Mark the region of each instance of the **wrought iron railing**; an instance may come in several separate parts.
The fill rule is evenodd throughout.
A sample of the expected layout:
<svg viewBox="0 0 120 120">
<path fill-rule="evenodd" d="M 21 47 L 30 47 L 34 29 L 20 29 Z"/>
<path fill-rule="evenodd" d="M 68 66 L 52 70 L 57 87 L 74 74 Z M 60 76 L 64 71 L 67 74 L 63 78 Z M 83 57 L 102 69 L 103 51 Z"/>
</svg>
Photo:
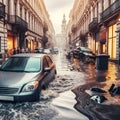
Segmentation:
<svg viewBox="0 0 120 120">
<path fill-rule="evenodd" d="M 23 29 L 28 29 L 28 23 L 20 17 L 16 15 L 9 15 L 8 17 L 8 21 L 10 24 L 14 24 L 13 25 Z"/>
<path fill-rule="evenodd" d="M 111 16 L 112 16 L 117 13 L 120 12 L 120 0 L 116 0 L 114 3 L 101 13 L 101 22 L 105 20 Z"/>
<path fill-rule="evenodd" d="M 0 19 L 5 17 L 5 5 L 4 4 L 0 2 Z"/>
<path fill-rule="evenodd" d="M 44 22 L 43 30 L 44 32 L 48 31 L 48 25 Z"/>
<path fill-rule="evenodd" d="M 93 21 L 89 24 L 89 31 L 93 31 L 96 30 L 97 26 L 98 28 L 98 18 L 96 16 L 94 19 L 93 17 Z"/>
</svg>

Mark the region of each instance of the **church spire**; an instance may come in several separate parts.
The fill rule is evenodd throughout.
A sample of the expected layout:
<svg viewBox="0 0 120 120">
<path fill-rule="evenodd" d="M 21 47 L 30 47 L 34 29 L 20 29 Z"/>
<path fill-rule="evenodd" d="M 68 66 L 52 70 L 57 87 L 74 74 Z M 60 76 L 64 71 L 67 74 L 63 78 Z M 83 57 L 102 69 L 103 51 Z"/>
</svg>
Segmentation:
<svg viewBox="0 0 120 120">
<path fill-rule="evenodd" d="M 61 27 L 62 31 L 61 29 L 62 34 L 65 34 L 66 32 L 66 22 L 65 15 L 64 13 L 63 18 Z"/>
<path fill-rule="evenodd" d="M 65 13 L 63 16 L 62 24 L 66 24 Z"/>
</svg>

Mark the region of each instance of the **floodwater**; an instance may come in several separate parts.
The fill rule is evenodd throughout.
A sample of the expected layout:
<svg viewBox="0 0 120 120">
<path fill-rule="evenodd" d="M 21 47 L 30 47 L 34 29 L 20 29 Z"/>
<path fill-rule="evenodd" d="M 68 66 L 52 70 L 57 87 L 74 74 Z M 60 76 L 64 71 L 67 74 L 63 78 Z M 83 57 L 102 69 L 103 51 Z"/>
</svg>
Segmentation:
<svg viewBox="0 0 120 120">
<path fill-rule="evenodd" d="M 74 65 L 72 61 L 71 62 L 66 61 L 65 55 L 62 53 L 61 53 L 56 57 L 55 62 L 56 60 L 58 64 L 57 65 L 58 74 L 57 83 L 61 83 L 63 84 L 59 85 L 55 83 L 58 90 L 59 91 L 56 91 L 60 93 L 58 97 L 54 99 L 53 98 L 52 104 L 57 111 L 58 113 L 59 114 L 52 119 L 53 120 L 88 120 L 88 118 L 86 117 L 75 109 L 74 106 L 75 105 L 77 101 L 75 99 L 76 96 L 75 95 L 71 90 L 72 89 L 75 87 L 79 86 L 80 85 L 85 84 L 84 78 L 84 74 L 78 71 L 79 66 L 78 65 L 79 62 L 76 62 Z M 54 90 L 56 89 L 54 88 L 53 88 Z"/>
<path fill-rule="evenodd" d="M 95 65 L 86 65 L 80 62 L 76 59 L 67 60 L 63 51 L 58 54 L 53 56 L 53 58 L 56 63 L 57 71 L 57 75 L 54 81 L 50 83 L 48 89 L 44 90 L 42 90 L 40 98 L 42 99 L 38 102 L 30 102 L 16 103 L 12 103 L 0 102 L 0 120 L 88 120 L 88 118 L 79 112 L 74 108 L 74 106 L 77 102 L 75 99 L 75 95 L 71 90 L 81 85 L 83 85 L 87 83 L 95 81 L 102 82 L 104 83 L 104 89 L 108 89 L 110 85 L 114 82 L 117 83 L 120 78 L 120 76 L 119 72 L 117 68 L 118 67 L 113 64 L 109 64 L 110 69 L 106 71 L 100 71 L 96 70 Z"/>
</svg>

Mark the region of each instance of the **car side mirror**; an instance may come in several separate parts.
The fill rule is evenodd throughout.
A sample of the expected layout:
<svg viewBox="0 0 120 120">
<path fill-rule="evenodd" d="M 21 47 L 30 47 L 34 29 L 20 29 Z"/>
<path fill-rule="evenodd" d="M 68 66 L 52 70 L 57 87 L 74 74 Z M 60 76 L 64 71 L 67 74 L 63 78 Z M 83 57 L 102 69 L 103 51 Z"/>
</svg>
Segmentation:
<svg viewBox="0 0 120 120">
<path fill-rule="evenodd" d="M 44 68 L 45 73 L 46 72 L 50 72 L 51 68 L 49 67 L 45 67 L 47 68 Z"/>
</svg>

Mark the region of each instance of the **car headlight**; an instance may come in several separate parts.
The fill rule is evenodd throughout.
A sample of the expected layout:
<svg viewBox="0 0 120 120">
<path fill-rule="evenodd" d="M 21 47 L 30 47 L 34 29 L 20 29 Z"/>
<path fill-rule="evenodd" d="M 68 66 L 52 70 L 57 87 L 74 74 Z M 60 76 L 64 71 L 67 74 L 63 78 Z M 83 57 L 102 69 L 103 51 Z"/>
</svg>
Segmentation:
<svg viewBox="0 0 120 120">
<path fill-rule="evenodd" d="M 23 87 L 22 92 L 30 92 L 36 90 L 39 84 L 39 82 L 37 81 L 33 81 L 31 82 L 30 82 Z"/>
</svg>

